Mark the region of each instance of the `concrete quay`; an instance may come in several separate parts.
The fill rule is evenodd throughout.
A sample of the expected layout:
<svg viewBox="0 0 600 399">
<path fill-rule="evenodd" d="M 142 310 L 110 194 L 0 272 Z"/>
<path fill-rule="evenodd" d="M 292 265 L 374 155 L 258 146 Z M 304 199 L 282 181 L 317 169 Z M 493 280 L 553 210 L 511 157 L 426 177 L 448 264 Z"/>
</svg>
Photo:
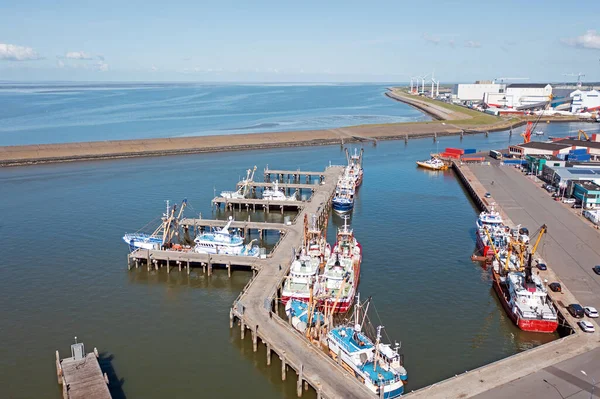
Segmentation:
<svg viewBox="0 0 600 399">
<path fill-rule="evenodd" d="M 549 267 L 541 276 L 550 282 L 557 281 L 561 282 L 563 293 L 549 293 L 565 321 L 574 327 L 572 335 L 464 373 L 408 394 L 407 398 L 489 398 L 522 397 L 536 398 L 565 397 L 559 387 L 573 391 L 576 397 L 590 397 L 591 385 L 586 385 L 580 370 L 586 371 L 596 381 L 600 380 L 600 357 L 591 356 L 600 352 L 600 334 L 598 325 L 594 334 L 582 333 L 576 325 L 576 320 L 566 312 L 564 307 L 577 301 L 583 305 L 597 306 L 594 297 L 599 291 L 591 292 L 595 285 L 600 283 L 600 279 L 586 273 L 585 262 L 594 259 L 586 245 L 594 245 L 599 238 L 598 232 L 570 213 L 568 209 L 551 198 L 515 168 L 508 166 L 468 166 L 455 163 L 454 168 L 465 187 L 480 209 L 486 209 L 494 202 L 509 225 L 515 220 L 532 229 L 543 224 L 548 225 L 548 233 L 538 251 L 544 258 L 550 260 Z M 485 192 L 491 192 L 492 198 L 484 199 Z M 523 387 L 527 393 L 518 389 Z"/>
</svg>

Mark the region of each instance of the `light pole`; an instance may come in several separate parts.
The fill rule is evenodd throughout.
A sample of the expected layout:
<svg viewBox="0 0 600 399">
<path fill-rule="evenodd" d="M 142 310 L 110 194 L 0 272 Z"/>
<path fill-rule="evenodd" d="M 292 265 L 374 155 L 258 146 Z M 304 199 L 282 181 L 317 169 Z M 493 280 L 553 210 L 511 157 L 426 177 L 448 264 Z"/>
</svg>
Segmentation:
<svg viewBox="0 0 600 399">
<path fill-rule="evenodd" d="M 590 399 L 593 399 L 596 382 L 592 376 L 588 376 L 588 375 L 584 370 L 580 370 L 581 373 L 587 377 L 589 377 L 590 378 L 592 382 L 592 386 L 590 395 Z"/>
</svg>

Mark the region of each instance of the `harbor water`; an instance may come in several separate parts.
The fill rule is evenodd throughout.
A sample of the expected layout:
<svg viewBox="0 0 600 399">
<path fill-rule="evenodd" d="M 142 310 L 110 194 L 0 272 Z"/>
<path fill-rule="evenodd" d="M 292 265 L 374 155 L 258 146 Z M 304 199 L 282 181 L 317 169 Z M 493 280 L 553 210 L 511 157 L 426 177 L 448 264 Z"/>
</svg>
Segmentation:
<svg viewBox="0 0 600 399">
<path fill-rule="evenodd" d="M 4 398 L 61 398 L 55 376 L 53 352 L 58 348 L 65 357 L 75 336 L 91 350 L 93 346 L 110 356 L 115 375 L 121 380 L 121 387 L 112 386 L 114 397 L 142 398 L 185 397 L 296 397 L 295 377 L 281 383 L 278 359 L 267 368 L 263 346 L 254 354 L 250 338 L 239 340 L 239 329 L 228 329 L 228 310 L 252 273 L 236 270 L 230 280 L 224 270 L 215 270 L 211 278 L 194 269 L 190 276 L 180 272 L 126 270 L 127 245 L 121 239 L 124 232 L 133 232 L 152 220 L 156 223 L 165 206 L 164 200 L 189 200 L 188 216 L 212 217 L 210 202 L 216 192 L 230 189 L 256 163 L 259 172 L 267 165 L 276 169 L 322 170 L 328 163 L 341 164 L 346 161 L 340 146 L 328 146 L 76 163 L 0 169 L 2 258 L 0 341 L 4 349 L 0 362 L 0 390 Z M 401 342 L 410 379 L 407 389 L 412 390 L 558 338 L 554 335 L 523 333 L 511 324 L 492 290 L 488 273 L 469 260 L 475 246 L 476 209 L 452 171 L 432 172 L 415 168 L 415 161 L 445 147 L 500 148 L 519 141 L 517 129 L 511 138 L 507 132 L 465 137 L 446 137 L 433 144 L 432 139 L 380 142 L 375 147 L 365 144 L 365 176 L 350 220 L 364 251 L 359 291 L 363 297 L 373 296 L 372 323 L 383 324 L 390 339 Z M 578 124 L 543 125 L 547 135 L 565 135 L 590 125 Z M 344 221 L 332 215 L 328 237 L 333 240 L 336 227 Z M 268 221 L 282 222 L 284 216 L 271 213 Z M 267 237 L 268 246 L 277 238 Z"/>
<path fill-rule="evenodd" d="M 11 145 L 192 136 L 323 129 L 365 124 L 423 121 L 432 119 L 412 107 L 384 97 L 385 87 L 380 84 L 273 84 L 269 85 L 237 84 L 162 84 L 84 83 L 22 84 L 0 83 L 0 146 Z"/>
</svg>

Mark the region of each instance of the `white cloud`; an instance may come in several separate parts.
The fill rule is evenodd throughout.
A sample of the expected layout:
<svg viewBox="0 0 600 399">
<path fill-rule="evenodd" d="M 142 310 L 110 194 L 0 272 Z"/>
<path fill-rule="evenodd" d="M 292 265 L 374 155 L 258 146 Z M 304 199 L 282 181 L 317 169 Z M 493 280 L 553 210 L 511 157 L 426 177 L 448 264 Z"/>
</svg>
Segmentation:
<svg viewBox="0 0 600 399">
<path fill-rule="evenodd" d="M 158 69 L 156 66 L 152 65 L 150 69 L 152 72 L 156 72 Z"/>
<path fill-rule="evenodd" d="M 67 52 L 64 57 L 68 59 L 79 60 L 92 60 L 93 58 L 91 55 L 82 51 L 73 51 L 71 52 Z"/>
<path fill-rule="evenodd" d="M 426 33 L 425 32 L 422 36 L 423 39 L 428 42 L 433 44 L 438 45 L 440 42 L 440 38 L 435 36 L 432 36 Z"/>
<path fill-rule="evenodd" d="M 468 40 L 469 41 L 465 41 L 465 47 L 470 48 L 479 48 L 481 47 L 481 43 L 476 41 Z"/>
<path fill-rule="evenodd" d="M 38 60 L 43 58 L 36 52 L 32 48 L 9 44 L 0 43 L 0 60 L 17 61 Z"/>
<path fill-rule="evenodd" d="M 600 34 L 597 33 L 597 31 L 592 29 L 587 31 L 582 35 L 574 38 L 562 39 L 562 42 L 570 46 L 589 49 L 600 49 Z"/>
<path fill-rule="evenodd" d="M 93 68 L 98 71 L 104 72 L 109 70 L 109 65 L 101 60 L 93 65 Z"/>
</svg>

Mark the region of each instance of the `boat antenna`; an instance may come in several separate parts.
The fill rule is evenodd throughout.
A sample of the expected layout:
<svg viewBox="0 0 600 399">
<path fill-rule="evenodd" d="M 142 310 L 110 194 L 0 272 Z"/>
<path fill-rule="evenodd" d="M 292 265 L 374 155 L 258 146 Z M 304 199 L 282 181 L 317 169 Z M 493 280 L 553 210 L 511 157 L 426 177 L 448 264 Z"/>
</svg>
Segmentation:
<svg viewBox="0 0 600 399">
<path fill-rule="evenodd" d="M 357 293 L 356 300 L 356 308 L 354 313 L 355 315 L 355 331 L 360 331 L 360 327 L 361 327 L 359 323 L 360 313 L 361 304 L 360 303 L 360 293 Z"/>
<path fill-rule="evenodd" d="M 373 371 L 376 371 L 376 368 L 379 355 L 379 346 L 381 338 L 381 329 L 384 328 L 384 327 L 380 325 L 380 326 L 377 327 L 377 336 L 376 343 L 375 347 L 376 347 L 375 355 L 373 363 Z"/>
</svg>

